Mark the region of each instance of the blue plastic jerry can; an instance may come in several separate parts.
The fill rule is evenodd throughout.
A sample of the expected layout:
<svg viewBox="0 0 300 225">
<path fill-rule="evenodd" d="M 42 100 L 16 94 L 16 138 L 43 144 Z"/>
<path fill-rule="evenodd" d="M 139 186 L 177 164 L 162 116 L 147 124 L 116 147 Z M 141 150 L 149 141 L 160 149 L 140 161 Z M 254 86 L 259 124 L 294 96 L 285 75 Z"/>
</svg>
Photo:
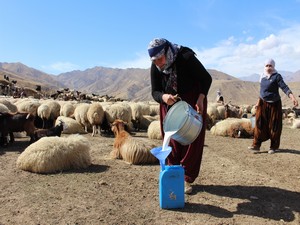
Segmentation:
<svg viewBox="0 0 300 225">
<path fill-rule="evenodd" d="M 160 172 L 159 181 L 159 192 L 160 208 L 164 209 L 173 208 L 183 208 L 185 203 L 184 194 L 184 170 L 182 166 L 178 165 L 175 165 L 171 166 L 165 166 L 165 170 L 164 170 Z"/>
</svg>

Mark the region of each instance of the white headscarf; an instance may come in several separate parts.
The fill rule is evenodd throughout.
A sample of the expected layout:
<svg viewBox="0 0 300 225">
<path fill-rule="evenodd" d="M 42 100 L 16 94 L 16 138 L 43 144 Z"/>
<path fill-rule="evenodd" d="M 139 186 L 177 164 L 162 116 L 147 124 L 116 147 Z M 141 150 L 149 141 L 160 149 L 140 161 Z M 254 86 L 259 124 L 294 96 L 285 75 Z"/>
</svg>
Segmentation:
<svg viewBox="0 0 300 225">
<path fill-rule="evenodd" d="M 260 82 L 262 78 L 265 77 L 268 79 L 270 79 L 271 75 L 278 72 L 277 71 L 275 68 L 275 61 L 272 59 L 267 59 L 264 64 L 264 71 L 260 78 Z M 271 65 L 273 67 L 267 67 L 267 65 Z"/>
</svg>

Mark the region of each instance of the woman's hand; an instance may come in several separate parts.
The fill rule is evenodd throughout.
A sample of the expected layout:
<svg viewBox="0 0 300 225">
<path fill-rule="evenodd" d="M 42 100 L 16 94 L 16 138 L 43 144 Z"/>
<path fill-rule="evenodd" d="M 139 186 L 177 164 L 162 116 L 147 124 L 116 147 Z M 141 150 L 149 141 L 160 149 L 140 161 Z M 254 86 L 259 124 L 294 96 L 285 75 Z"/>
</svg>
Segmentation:
<svg viewBox="0 0 300 225">
<path fill-rule="evenodd" d="M 173 105 L 175 102 L 176 104 L 176 102 L 178 98 L 177 96 L 174 96 L 170 94 L 163 94 L 162 98 L 164 102 L 168 105 Z"/>
<path fill-rule="evenodd" d="M 298 106 L 298 102 L 294 97 L 293 101 L 294 107 L 297 107 Z"/>
<path fill-rule="evenodd" d="M 293 102 L 294 107 L 297 107 L 298 105 L 298 101 L 297 100 L 291 92 L 289 95 L 289 97 Z"/>
<path fill-rule="evenodd" d="M 195 106 L 196 108 L 197 113 L 201 114 L 201 115 L 203 114 L 204 106 L 203 104 L 205 96 L 204 94 L 200 94 L 198 98 Z"/>
</svg>

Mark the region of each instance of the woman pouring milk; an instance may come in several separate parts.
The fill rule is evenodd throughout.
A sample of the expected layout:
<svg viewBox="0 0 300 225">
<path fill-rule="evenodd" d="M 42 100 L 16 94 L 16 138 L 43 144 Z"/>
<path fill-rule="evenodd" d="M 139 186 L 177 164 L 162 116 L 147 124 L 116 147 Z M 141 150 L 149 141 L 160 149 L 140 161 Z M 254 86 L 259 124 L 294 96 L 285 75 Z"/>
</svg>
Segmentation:
<svg viewBox="0 0 300 225">
<path fill-rule="evenodd" d="M 164 137 L 163 122 L 168 110 L 177 100 L 178 96 L 194 108 L 198 113 L 202 115 L 203 121 L 202 129 L 198 137 L 189 145 L 182 145 L 175 140 L 171 139 L 169 144 L 172 148 L 172 152 L 168 156 L 167 161 L 168 165 L 182 165 L 185 172 L 185 194 L 191 194 L 193 189 L 191 185 L 199 175 L 205 138 L 207 107 L 207 96 L 212 80 L 210 75 L 201 63 L 196 57 L 194 52 L 189 48 L 172 43 L 163 38 L 155 38 L 150 43 L 148 47 L 148 52 L 152 62 L 151 69 L 151 77 L 152 95 L 155 101 L 160 102 L 160 119 L 162 136 Z"/>
</svg>

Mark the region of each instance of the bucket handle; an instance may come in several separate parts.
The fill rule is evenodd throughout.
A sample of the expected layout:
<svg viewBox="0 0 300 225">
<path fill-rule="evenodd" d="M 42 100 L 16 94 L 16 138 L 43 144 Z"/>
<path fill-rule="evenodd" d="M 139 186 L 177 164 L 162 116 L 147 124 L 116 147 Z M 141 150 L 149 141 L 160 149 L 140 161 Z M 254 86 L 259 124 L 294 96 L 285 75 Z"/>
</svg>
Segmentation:
<svg viewBox="0 0 300 225">
<path fill-rule="evenodd" d="M 177 94 L 173 96 L 175 97 L 173 98 L 177 101 L 175 102 L 182 101 L 181 97 Z M 192 115 L 191 111 L 190 113 L 189 111 L 190 110 L 185 111 L 190 115 Z M 198 111 L 197 113 L 201 115 Z"/>
</svg>

